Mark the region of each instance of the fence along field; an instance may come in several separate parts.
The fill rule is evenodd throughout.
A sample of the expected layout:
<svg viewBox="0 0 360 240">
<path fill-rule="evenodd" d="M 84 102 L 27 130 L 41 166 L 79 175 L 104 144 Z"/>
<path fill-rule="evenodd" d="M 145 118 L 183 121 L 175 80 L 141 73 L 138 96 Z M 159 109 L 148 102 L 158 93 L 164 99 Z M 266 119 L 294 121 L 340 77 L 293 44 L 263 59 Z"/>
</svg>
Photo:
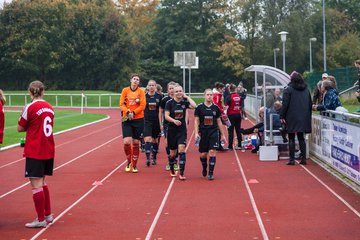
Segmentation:
<svg viewBox="0 0 360 240">
<path fill-rule="evenodd" d="M 103 91 L 87 91 L 83 93 L 80 91 L 46 91 L 45 94 L 44 99 L 49 102 L 52 106 L 57 107 L 62 107 L 79 108 L 82 106 L 86 108 L 119 108 L 120 93 L 115 93 Z M 17 91 L 11 92 L 5 92 L 7 99 L 7 106 L 24 106 L 31 101 L 30 97 L 27 92 L 22 91 L 22 92 Z M 203 98 L 203 93 L 192 93 L 191 95 L 197 103 L 202 102 Z"/>
</svg>

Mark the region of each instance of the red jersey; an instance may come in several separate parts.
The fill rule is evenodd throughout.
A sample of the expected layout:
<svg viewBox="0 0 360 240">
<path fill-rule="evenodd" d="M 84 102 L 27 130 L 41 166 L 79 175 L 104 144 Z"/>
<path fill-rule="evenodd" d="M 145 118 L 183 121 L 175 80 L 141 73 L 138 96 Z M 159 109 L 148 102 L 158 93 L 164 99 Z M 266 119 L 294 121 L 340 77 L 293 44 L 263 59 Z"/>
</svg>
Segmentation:
<svg viewBox="0 0 360 240">
<path fill-rule="evenodd" d="M 25 107 L 18 122 L 18 124 L 26 129 L 26 142 L 24 150 L 24 156 L 30 158 L 41 160 L 46 160 L 54 158 L 55 152 L 55 147 L 53 135 L 54 111 L 50 104 L 43 100 L 36 100 L 31 103 L 25 106 Z"/>
<path fill-rule="evenodd" d="M 224 112 L 222 101 L 222 94 L 215 89 L 217 88 L 214 88 L 213 91 L 213 103 L 218 106 L 219 110 L 220 108 L 220 113 L 223 114 Z"/>
<path fill-rule="evenodd" d="M 2 102 L 0 100 L 0 145 L 3 141 L 3 137 L 4 129 L 5 120 L 4 109 Z"/>
<path fill-rule="evenodd" d="M 228 103 L 229 107 L 227 111 L 227 113 L 228 115 L 239 114 L 241 113 L 241 97 L 236 93 L 231 93 L 230 98 L 229 96 Z"/>
</svg>

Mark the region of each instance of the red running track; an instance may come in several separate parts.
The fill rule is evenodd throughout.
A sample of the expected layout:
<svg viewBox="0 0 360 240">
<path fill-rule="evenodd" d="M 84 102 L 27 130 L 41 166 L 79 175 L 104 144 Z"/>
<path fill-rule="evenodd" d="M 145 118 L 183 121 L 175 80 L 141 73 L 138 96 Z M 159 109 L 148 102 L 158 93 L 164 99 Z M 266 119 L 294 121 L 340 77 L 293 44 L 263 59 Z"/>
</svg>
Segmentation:
<svg viewBox="0 0 360 240">
<path fill-rule="evenodd" d="M 111 118 L 105 121 L 56 136 L 56 160 L 54 176 L 47 179 L 52 196 L 53 211 L 56 218 L 54 224 L 44 229 L 26 229 L 23 224 L 34 219 L 35 213 L 32 201 L 30 187 L 24 177 L 24 162 L 22 158 L 22 148 L 17 148 L 0 152 L 0 239 L 243 239 L 360 239 L 360 196 L 342 184 L 313 162 L 306 166 L 286 166 L 286 161 L 260 162 L 257 155 L 250 152 L 237 151 L 218 153 L 214 181 L 210 182 L 201 176 L 201 166 L 198 152 L 193 143 L 193 127 L 191 123 L 188 132 L 189 140 L 186 170 L 187 181 L 183 182 L 169 176 L 165 169 L 166 159 L 163 140 L 160 149 L 158 166 L 145 167 L 144 154 L 140 157 L 139 174 L 124 173 L 124 156 L 121 136 L 120 115 L 118 110 L 93 110 L 108 114 Z M 250 126 L 251 122 L 245 121 L 242 126 Z"/>
</svg>

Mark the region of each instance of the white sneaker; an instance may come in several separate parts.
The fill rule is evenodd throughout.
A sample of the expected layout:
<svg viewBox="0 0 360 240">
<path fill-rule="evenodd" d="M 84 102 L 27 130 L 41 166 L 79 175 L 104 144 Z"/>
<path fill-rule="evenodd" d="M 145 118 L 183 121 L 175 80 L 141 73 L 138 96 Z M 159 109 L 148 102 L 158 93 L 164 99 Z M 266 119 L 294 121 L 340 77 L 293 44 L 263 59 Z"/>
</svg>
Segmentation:
<svg viewBox="0 0 360 240">
<path fill-rule="evenodd" d="M 46 220 L 42 221 L 38 221 L 38 219 L 35 219 L 34 221 L 30 223 L 26 223 L 25 226 L 28 228 L 41 228 L 41 227 L 45 228 L 47 225 L 47 224 Z"/>
<path fill-rule="evenodd" d="M 54 218 L 53 214 L 51 214 L 46 216 L 45 215 L 45 219 L 48 224 L 53 222 Z"/>
</svg>

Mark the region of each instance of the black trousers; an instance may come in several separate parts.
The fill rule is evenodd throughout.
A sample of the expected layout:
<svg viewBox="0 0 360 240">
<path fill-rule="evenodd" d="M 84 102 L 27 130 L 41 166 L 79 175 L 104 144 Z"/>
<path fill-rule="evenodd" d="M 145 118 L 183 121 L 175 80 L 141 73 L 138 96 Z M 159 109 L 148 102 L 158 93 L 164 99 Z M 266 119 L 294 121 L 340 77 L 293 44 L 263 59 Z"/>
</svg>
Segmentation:
<svg viewBox="0 0 360 240">
<path fill-rule="evenodd" d="M 239 114 L 231 114 L 233 115 L 228 115 L 228 117 L 231 123 L 231 125 L 228 129 L 228 138 L 229 148 L 233 148 L 234 128 L 236 133 L 238 141 L 238 147 L 241 147 L 242 136 L 240 131 L 241 125 L 241 115 Z"/>
</svg>

